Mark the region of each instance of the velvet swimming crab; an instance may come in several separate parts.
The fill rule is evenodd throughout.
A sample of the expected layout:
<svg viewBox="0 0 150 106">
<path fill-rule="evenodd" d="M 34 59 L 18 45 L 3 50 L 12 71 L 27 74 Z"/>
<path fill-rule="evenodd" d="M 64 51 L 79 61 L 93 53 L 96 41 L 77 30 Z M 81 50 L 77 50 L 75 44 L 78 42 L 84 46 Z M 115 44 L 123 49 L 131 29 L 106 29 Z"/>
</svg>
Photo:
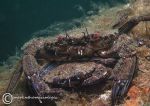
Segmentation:
<svg viewBox="0 0 150 106">
<path fill-rule="evenodd" d="M 24 49 L 24 55 L 21 63 L 20 70 L 20 74 L 22 70 L 23 70 L 27 79 L 30 83 L 32 87 L 32 89 L 36 92 L 38 96 L 51 95 L 58 95 L 62 93 L 64 88 L 76 88 L 84 86 L 89 86 L 100 83 L 101 81 L 108 80 L 112 76 L 116 81 L 113 90 L 113 98 L 116 99 L 116 97 L 124 95 L 130 83 L 131 79 L 129 81 L 128 77 L 134 73 L 136 65 L 136 56 L 130 56 L 132 51 L 125 48 L 127 41 L 124 45 L 123 39 L 129 41 L 129 39 L 126 35 L 122 35 L 118 37 L 118 35 L 113 35 L 111 34 L 107 36 L 102 37 L 97 34 L 92 34 L 90 35 L 84 36 L 81 38 L 69 38 L 63 37 L 65 38 L 59 38 L 57 42 L 52 43 L 43 39 L 39 39 L 35 40 Z M 12 89 L 13 85 L 12 85 L 19 74 L 18 72 L 14 77 L 11 84 L 8 89 L 8 93 Z M 43 67 L 43 60 L 45 60 L 47 64 Z M 108 44 L 105 48 L 103 41 Z M 121 44 L 122 47 L 119 46 L 120 41 L 122 41 Z M 116 43 L 114 45 L 113 43 L 115 39 Z"/>
<path fill-rule="evenodd" d="M 93 34 L 86 32 L 83 36 L 79 37 L 71 37 L 67 34 L 64 36 L 60 36 L 53 42 L 49 39 L 40 38 L 32 41 L 23 49 L 23 55 L 18 68 L 18 71 L 15 72 L 10 83 L 8 87 L 7 92 L 12 92 L 22 72 L 24 73 L 29 84 L 35 94 L 40 97 L 46 96 L 50 96 L 52 95 L 58 97 L 62 97 L 64 93 L 68 89 L 79 89 L 83 87 L 93 86 L 94 85 L 98 85 L 102 82 L 109 80 L 113 81 L 112 94 L 112 105 L 114 105 L 118 100 L 123 98 L 127 92 L 132 80 L 134 75 L 136 71 L 137 64 L 137 60 L 136 53 L 133 46 L 135 43 L 133 39 L 129 36 L 122 33 L 126 32 L 118 32 L 120 33 L 102 35 L 98 32 Z"/>
</svg>

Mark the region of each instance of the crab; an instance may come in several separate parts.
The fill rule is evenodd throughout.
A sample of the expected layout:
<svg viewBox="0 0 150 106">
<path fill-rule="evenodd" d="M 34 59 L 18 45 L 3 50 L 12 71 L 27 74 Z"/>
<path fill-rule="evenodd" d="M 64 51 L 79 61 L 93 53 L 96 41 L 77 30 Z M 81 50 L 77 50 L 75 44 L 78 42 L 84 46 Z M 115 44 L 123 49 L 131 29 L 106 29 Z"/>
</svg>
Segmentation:
<svg viewBox="0 0 150 106">
<path fill-rule="evenodd" d="M 134 74 L 136 70 L 137 59 L 133 48 L 129 46 L 135 42 L 128 36 L 124 34 L 123 35 L 113 34 L 108 34 L 103 36 L 98 33 L 93 34 L 89 34 L 78 38 L 70 37 L 65 37 L 59 36 L 55 42 L 52 42 L 48 39 L 38 39 L 34 40 L 24 48 L 24 53 L 18 69 L 13 76 L 9 86 L 6 92 L 12 92 L 14 87 L 22 72 L 24 73 L 29 84 L 36 95 L 41 96 L 49 95 L 62 96 L 65 89 L 68 88 L 74 89 L 78 89 L 85 86 L 90 86 L 95 85 L 108 80 L 113 80 L 114 84 L 112 92 L 112 101 L 113 103 L 120 98 L 123 98 L 128 89 L 131 82 Z"/>
<path fill-rule="evenodd" d="M 32 90 L 38 97 L 49 96 L 63 97 L 65 91 L 70 91 L 67 89 L 76 89 L 80 90 L 80 88 L 84 88 L 95 85 L 99 85 L 101 83 L 106 81 L 111 80 L 113 84 L 112 89 L 112 105 L 116 104 L 119 100 L 124 98 L 131 84 L 133 77 L 137 70 L 137 57 L 133 45 L 137 45 L 133 38 L 126 34 L 136 25 L 141 21 L 149 21 L 150 17 L 148 13 L 148 15 L 144 15 L 132 18 L 123 24 L 119 29 L 119 33 L 110 34 L 102 35 L 98 32 L 90 34 L 86 31 L 83 36 L 79 37 L 72 37 L 67 34 L 64 36 L 58 36 L 55 41 L 51 41 L 51 39 L 38 38 L 33 40 L 23 48 L 23 54 L 22 59 L 19 64 L 17 71 L 14 72 L 7 90 L 7 92 L 13 92 L 14 89 L 23 71 L 24 73 L 29 85 L 32 89 Z M 42 100 L 39 101 L 42 102 Z"/>
</svg>

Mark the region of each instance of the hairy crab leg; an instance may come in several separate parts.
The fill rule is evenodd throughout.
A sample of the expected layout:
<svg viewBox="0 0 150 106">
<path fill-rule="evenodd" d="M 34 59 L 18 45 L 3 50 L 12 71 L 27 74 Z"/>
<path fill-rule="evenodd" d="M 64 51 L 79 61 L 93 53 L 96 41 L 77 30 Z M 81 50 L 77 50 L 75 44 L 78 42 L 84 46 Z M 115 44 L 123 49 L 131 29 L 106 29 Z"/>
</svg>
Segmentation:
<svg viewBox="0 0 150 106">
<path fill-rule="evenodd" d="M 115 81 L 112 91 L 112 105 L 116 104 L 118 101 L 116 100 L 120 99 L 124 99 L 123 98 L 126 94 L 128 90 L 134 75 L 137 70 L 137 57 L 135 56 L 127 58 L 121 58 L 113 70 L 114 76 L 114 81 Z"/>
<path fill-rule="evenodd" d="M 18 66 L 17 64 L 17 68 L 14 72 L 11 78 L 8 86 L 6 92 L 8 93 L 12 93 L 16 87 L 23 72 L 22 65 L 22 61 L 19 61 Z"/>
<path fill-rule="evenodd" d="M 119 34 L 127 33 L 131 31 L 139 22 L 144 21 L 150 21 L 150 14 L 149 14 L 142 16 L 134 17 L 122 25 L 118 30 Z"/>
<path fill-rule="evenodd" d="M 37 60 L 33 57 L 35 56 L 29 55 L 25 55 L 23 58 L 23 69 L 25 72 L 25 73 L 28 77 L 32 77 L 32 75 L 37 73 L 40 69 L 40 67 L 36 61 Z"/>
</svg>

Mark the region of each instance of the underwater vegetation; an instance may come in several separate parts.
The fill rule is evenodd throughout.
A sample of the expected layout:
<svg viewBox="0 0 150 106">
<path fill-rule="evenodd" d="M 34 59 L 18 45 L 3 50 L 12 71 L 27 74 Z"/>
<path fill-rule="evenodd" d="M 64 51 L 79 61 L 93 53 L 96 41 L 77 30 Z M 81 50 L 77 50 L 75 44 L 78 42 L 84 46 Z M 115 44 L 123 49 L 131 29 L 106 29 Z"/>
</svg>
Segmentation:
<svg viewBox="0 0 150 106">
<path fill-rule="evenodd" d="M 134 106 L 149 105 L 150 103 L 150 77 L 149 79 L 150 71 L 150 62 L 149 58 L 150 56 L 149 31 L 150 25 L 148 21 L 144 22 L 138 22 L 139 24 L 134 27 L 128 34 L 129 36 L 134 38 L 138 43 L 140 45 L 136 46 L 131 44 L 130 48 L 134 49 L 138 58 L 138 66 L 137 73 L 136 73 L 126 97 L 125 97 L 123 102 L 122 103 L 118 105 L 130 106 Z M 75 37 L 81 36 L 81 32 L 86 32 L 85 25 L 88 30 L 89 35 L 90 34 L 96 31 L 96 33 L 100 32 L 100 35 L 105 35 L 109 33 L 113 33 L 117 31 L 117 29 L 111 29 L 111 26 L 121 21 L 122 23 L 115 26 L 119 29 L 127 25 L 132 26 L 132 23 L 128 24 L 128 22 L 136 17 L 141 16 L 143 16 L 148 13 L 145 11 L 149 10 L 149 0 L 138 0 L 140 1 L 135 1 L 134 0 L 132 4 L 123 5 L 119 5 L 115 7 L 109 8 L 103 10 L 99 10 L 97 14 L 87 17 L 83 20 L 82 24 L 77 27 L 73 27 L 73 29 L 66 32 L 72 37 L 77 36 Z M 98 95 L 94 95 L 94 96 L 89 93 L 73 93 L 73 91 L 70 93 L 66 93 L 66 97 L 64 98 L 60 101 L 56 101 L 57 106 L 76 105 L 93 106 L 110 105 L 111 99 L 111 90 L 110 88 L 111 84 L 109 85 L 110 84 L 106 85 L 103 89 L 99 89 L 100 91 Z M 0 67 L 1 72 L 0 74 L 1 78 L 0 82 L 0 86 L 1 96 L 5 92 L 11 76 L 13 72 L 17 69 L 18 64 L 20 60 L 20 57 L 14 56 L 15 57 L 10 57 L 8 60 L 4 65 Z M 23 74 L 20 81 L 18 85 L 14 91 L 13 95 L 21 96 L 22 95 L 26 96 L 29 93 L 27 89 L 27 86 L 25 86 L 26 81 Z M 14 106 L 18 104 L 18 103 L 22 106 L 28 105 L 25 100 L 14 100 L 12 104 L 10 105 Z M 59 67 L 54 74 L 47 74 L 45 78 L 50 84 L 51 81 L 51 77 L 53 78 L 57 73 L 59 69 Z M 37 40 L 39 38 L 35 38 L 30 41 L 26 43 L 22 49 L 24 49 L 33 42 Z M 42 35 L 46 32 L 44 31 L 48 31 L 52 30 L 48 28 L 41 32 L 42 31 L 34 33 L 36 35 L 40 34 Z M 52 37 L 47 37 L 43 38 L 43 37 L 39 39 L 49 39 L 54 40 L 54 38 Z M 45 63 L 46 62 L 41 60 L 42 61 L 38 61 L 40 65 Z M 27 65 L 31 63 L 28 60 L 24 62 L 27 62 L 23 65 Z M 84 66 L 83 64 L 80 64 L 80 67 L 77 67 L 78 70 Z M 29 66 L 27 69 L 26 74 L 31 74 L 29 73 L 33 70 L 28 71 Z M 65 35 L 65 31 L 62 30 L 61 35 Z M 42 55 L 41 56 L 45 57 L 45 55 L 41 50 Z M 122 41 L 118 43 L 120 44 L 125 41 L 124 40 L 120 40 Z M 28 50 L 27 54 L 31 52 L 32 54 L 32 51 Z M 67 77 L 69 76 L 73 73 L 71 73 L 64 77 Z M 94 91 L 94 87 L 90 92 Z M 143 8 L 141 9 L 134 9 L 136 8 Z M 55 81 L 58 83 L 59 79 Z M 3 105 L 2 101 L 1 103 L 0 105 Z M 120 10 L 121 12 L 123 14 L 120 14 Z M 137 12 L 137 10 L 139 11 L 141 12 Z M 125 30 L 121 30 L 119 31 L 123 31 Z M 37 68 L 36 65 L 35 68 Z M 136 6 L 139 5 L 141 6 Z M 116 14 L 118 15 L 113 15 Z M 49 32 L 48 35 L 50 34 Z M 126 65 L 129 66 L 131 65 Z M 66 74 L 61 74 L 64 75 Z M 72 86 L 74 85 L 69 85 Z"/>
</svg>

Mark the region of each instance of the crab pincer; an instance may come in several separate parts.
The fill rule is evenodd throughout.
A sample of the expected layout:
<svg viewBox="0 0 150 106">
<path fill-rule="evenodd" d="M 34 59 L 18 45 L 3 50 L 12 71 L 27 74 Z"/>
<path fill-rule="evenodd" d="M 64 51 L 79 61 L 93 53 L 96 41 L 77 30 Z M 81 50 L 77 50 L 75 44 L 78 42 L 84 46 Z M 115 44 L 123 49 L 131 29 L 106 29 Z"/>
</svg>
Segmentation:
<svg viewBox="0 0 150 106">
<path fill-rule="evenodd" d="M 107 80 L 109 78 L 110 74 L 110 68 L 107 68 L 101 64 L 97 64 L 95 69 L 93 71 L 90 76 L 83 81 L 82 86 L 87 86 L 94 85 Z"/>
</svg>

